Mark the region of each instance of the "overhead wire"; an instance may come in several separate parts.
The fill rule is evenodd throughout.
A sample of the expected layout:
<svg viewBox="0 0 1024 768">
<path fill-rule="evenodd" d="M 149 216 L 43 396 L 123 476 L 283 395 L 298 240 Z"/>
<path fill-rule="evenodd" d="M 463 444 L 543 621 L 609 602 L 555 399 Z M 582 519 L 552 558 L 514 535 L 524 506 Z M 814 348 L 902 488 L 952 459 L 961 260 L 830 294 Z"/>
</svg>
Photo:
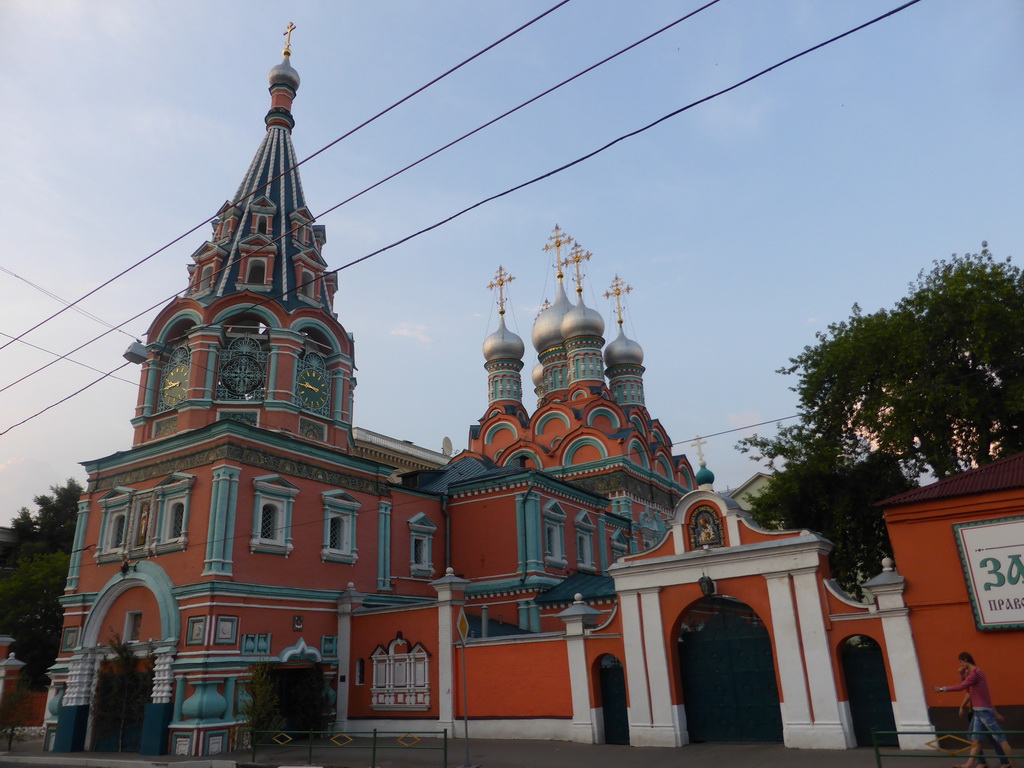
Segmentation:
<svg viewBox="0 0 1024 768">
<path fill-rule="evenodd" d="M 787 64 L 799 59 L 871 26 L 921 2 L 921 0 L 909 0 L 899 6 L 868 21 L 790 56 L 735 83 L 668 113 L 644 126 L 622 135 L 583 155 L 552 170 L 483 199 L 453 214 L 382 247 L 338 267 L 324 272 L 323 276 L 336 274 L 366 261 L 444 225 L 480 207 L 563 172 L 604 152 L 622 142 L 646 132 L 670 119 L 752 82 Z M 287 292 L 268 297 L 249 306 L 250 310 L 285 296 Z M 321 212 L 321 217 L 340 207 L 342 202 Z M 320 278 L 316 278 L 295 287 L 295 292 Z M 30 418 L 14 426 L 19 426 L 34 417 Z M 12 427 L 0 433 L 5 435 Z"/>
<path fill-rule="evenodd" d="M 438 82 L 535 23 L 571 1 L 561 0 L 551 7 L 426 83 L 345 133 L 267 182 L 244 198 L 234 201 L 236 204 L 255 195 L 282 177 L 391 111 Z M 0 346 L 0 351 L 49 322 L 156 256 L 217 218 L 217 214 L 214 214 L 151 253 L 136 262 L 68 304 L 60 310 L 45 318 Z"/>
<path fill-rule="evenodd" d="M 641 38 L 635 42 L 604 58 L 574 75 L 547 89 L 536 96 L 501 114 L 469 132 L 435 150 L 370 186 L 327 209 L 313 219 L 317 220 L 351 202 L 357 198 L 440 153 L 523 108 L 528 105 L 570 83 L 587 73 L 627 52 L 719 2 L 721 0 L 710 0 L 710 1 L 670 23 Z M 280 174 L 261 186 L 255 191 L 246 196 L 243 200 L 255 194 L 277 179 L 321 153 L 328 148 L 383 115 L 409 98 L 458 68 L 456 67 L 436 78 L 429 83 L 363 123 L 298 163 L 287 171 Z M 59 357 L 49 363 L 0 388 L 0 393 L 43 371 L 64 357 Z M 179 291 L 165 298 L 111 330 L 119 330 L 123 326 L 151 310 L 178 296 L 183 292 Z M 507 38 L 551 12 L 569 0 L 565 0 L 503 38 Z M 269 296 L 264 300 L 252 305 L 249 309 L 254 309 L 267 303 L 282 298 L 287 292 Z M 106 336 L 105 332 L 67 353 L 69 355 Z M 270 240 L 270 244 L 276 244 L 293 232 L 289 230 Z M 221 267 L 221 272 L 237 263 L 241 256 L 226 261 Z M 149 259 L 171 244 L 146 257 L 121 274 L 122 275 Z M 461 66 L 495 45 L 494 44 L 457 66 Z M 308 281 L 294 288 L 295 292 L 314 281 Z M 202 226 L 215 218 L 215 215 L 198 226 Z M 8 344 L 0 346 L 1 351 Z M 334 271 L 339 271 L 351 264 Z M 29 329 L 22 336 L 33 330 Z M 193 232 L 195 228 L 186 234 Z M 333 274 L 328 272 L 324 274 Z"/>
</svg>

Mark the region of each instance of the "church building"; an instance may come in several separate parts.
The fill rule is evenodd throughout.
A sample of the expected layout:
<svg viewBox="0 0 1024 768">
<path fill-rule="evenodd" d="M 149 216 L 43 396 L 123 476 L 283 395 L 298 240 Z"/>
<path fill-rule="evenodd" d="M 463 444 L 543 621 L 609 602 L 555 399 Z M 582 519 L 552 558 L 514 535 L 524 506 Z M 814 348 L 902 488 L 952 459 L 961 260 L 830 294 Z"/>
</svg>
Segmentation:
<svg viewBox="0 0 1024 768">
<path fill-rule="evenodd" d="M 235 747 L 252 664 L 269 660 L 283 676 L 317 668 L 324 678 L 335 730 L 449 730 L 462 718 L 462 663 L 475 735 L 679 747 L 691 741 L 779 741 L 793 747 L 845 749 L 864 741 L 872 726 L 921 733 L 931 729 L 900 576 L 890 560 L 866 586 L 871 602 L 851 600 L 828 576 L 829 541 L 810 531 L 762 531 L 735 501 L 718 493 L 702 458 L 696 471 L 645 406 L 644 352 L 623 330 L 622 303 L 629 288 L 617 277 L 606 296 L 615 302 L 619 326 L 609 342 L 601 313 L 583 303 L 586 251 L 558 226 L 543 247 L 557 268 L 556 296 L 533 323 L 532 396 L 523 395 L 524 342 L 505 325 L 506 270 L 496 273 L 499 325 L 483 344 L 487 395 L 465 450 L 450 458 L 354 426 L 355 340 L 332 309 L 339 284 L 325 257 L 327 236 L 307 207 L 292 141 L 293 105 L 300 83 L 289 52 L 271 72 L 266 133 L 236 193 L 220 208 L 208 239 L 193 254 L 183 292 L 158 313 L 136 353 L 141 369 L 131 448 L 84 464 L 88 472 L 65 594 L 61 653 L 51 672 L 45 747 L 55 751 L 107 750 L 123 739 L 96 711 L 111 641 L 125 641 L 152 670 L 152 690 L 131 749 L 150 754 L 212 755 Z M 905 736 L 902 746 L 917 746 L 926 736 Z"/>
</svg>

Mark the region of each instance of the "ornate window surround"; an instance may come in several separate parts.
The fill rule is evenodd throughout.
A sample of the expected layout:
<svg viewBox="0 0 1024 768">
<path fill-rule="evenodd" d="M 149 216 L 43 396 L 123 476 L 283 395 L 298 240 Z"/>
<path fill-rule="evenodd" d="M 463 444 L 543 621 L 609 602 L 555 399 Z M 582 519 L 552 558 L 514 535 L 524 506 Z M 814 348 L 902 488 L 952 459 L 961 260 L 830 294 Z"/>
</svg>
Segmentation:
<svg viewBox="0 0 1024 768">
<path fill-rule="evenodd" d="M 429 655 L 424 647 L 418 642 L 409 649 L 409 642 L 400 634 L 385 648 L 379 645 L 371 656 L 373 667 L 371 705 L 374 710 L 429 710 L 430 703 Z"/>
<path fill-rule="evenodd" d="M 432 548 L 433 536 L 438 527 L 421 511 L 408 521 L 410 532 L 410 574 L 414 577 L 432 577 L 434 570 L 432 562 Z"/>
<path fill-rule="evenodd" d="M 190 510 L 191 491 L 195 481 L 195 476 L 186 473 L 174 472 L 155 487 L 157 519 L 152 547 L 157 554 L 171 551 L 182 550 L 187 547 L 188 529 Z M 183 510 L 181 531 L 176 536 L 174 529 L 175 508 L 176 504 L 182 504 Z"/>
<path fill-rule="evenodd" d="M 553 501 L 544 506 L 543 513 L 543 539 L 544 559 L 546 564 L 558 568 L 563 568 L 567 565 L 564 536 L 565 522 L 567 516 L 558 503 Z"/>
<path fill-rule="evenodd" d="M 580 571 L 595 572 L 597 568 L 594 555 L 595 550 L 594 543 L 594 534 L 595 526 L 584 509 L 574 520 L 575 525 L 577 548 L 577 566 Z"/>
<path fill-rule="evenodd" d="M 253 524 L 250 542 L 250 552 L 259 552 L 289 556 L 293 548 L 291 532 L 292 512 L 294 500 L 300 490 L 277 474 L 261 476 L 253 479 L 254 497 L 252 519 Z M 262 527 L 264 506 L 273 506 L 277 512 L 274 538 L 267 538 L 262 535 Z"/>
<path fill-rule="evenodd" d="M 108 562 L 120 559 L 127 550 L 130 514 L 135 490 L 127 487 L 116 487 L 99 500 L 101 511 L 100 529 L 94 556 L 97 562 Z M 118 530 L 120 526 L 120 539 L 118 542 Z"/>
<path fill-rule="evenodd" d="M 356 523 L 360 505 L 357 500 L 341 490 L 322 492 L 324 511 L 324 534 L 321 561 L 353 564 L 358 561 L 358 552 L 356 544 Z M 331 525 L 340 525 L 338 547 L 331 547 Z"/>
</svg>

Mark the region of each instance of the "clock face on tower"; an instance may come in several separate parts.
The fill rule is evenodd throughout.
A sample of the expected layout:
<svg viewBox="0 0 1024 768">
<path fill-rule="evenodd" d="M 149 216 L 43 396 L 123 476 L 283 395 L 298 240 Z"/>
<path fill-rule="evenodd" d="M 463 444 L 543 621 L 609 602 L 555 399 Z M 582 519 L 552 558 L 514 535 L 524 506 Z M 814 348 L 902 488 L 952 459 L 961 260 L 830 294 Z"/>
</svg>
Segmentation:
<svg viewBox="0 0 1024 768">
<path fill-rule="evenodd" d="M 323 372 L 314 368 L 307 368 L 299 373 L 296 380 L 296 395 L 304 406 L 310 410 L 321 411 L 328 402 L 329 392 L 328 382 Z"/>
<path fill-rule="evenodd" d="M 189 373 L 189 365 L 185 362 L 175 362 L 169 368 L 165 369 L 161 386 L 160 396 L 163 404 L 169 408 L 176 406 L 186 399 L 187 393 Z"/>
</svg>

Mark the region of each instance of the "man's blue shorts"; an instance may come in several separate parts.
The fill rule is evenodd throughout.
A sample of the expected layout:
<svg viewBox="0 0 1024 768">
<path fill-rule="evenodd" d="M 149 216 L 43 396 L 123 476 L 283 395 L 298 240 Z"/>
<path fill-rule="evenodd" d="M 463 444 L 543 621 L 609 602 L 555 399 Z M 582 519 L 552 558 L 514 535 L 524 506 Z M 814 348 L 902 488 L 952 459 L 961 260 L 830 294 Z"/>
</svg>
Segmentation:
<svg viewBox="0 0 1024 768">
<path fill-rule="evenodd" d="M 984 736 L 986 732 L 996 741 L 1003 742 L 1007 742 L 1007 738 L 998 724 L 992 710 L 988 709 L 974 709 L 973 715 L 970 726 L 971 735 L 977 738 Z"/>
</svg>

